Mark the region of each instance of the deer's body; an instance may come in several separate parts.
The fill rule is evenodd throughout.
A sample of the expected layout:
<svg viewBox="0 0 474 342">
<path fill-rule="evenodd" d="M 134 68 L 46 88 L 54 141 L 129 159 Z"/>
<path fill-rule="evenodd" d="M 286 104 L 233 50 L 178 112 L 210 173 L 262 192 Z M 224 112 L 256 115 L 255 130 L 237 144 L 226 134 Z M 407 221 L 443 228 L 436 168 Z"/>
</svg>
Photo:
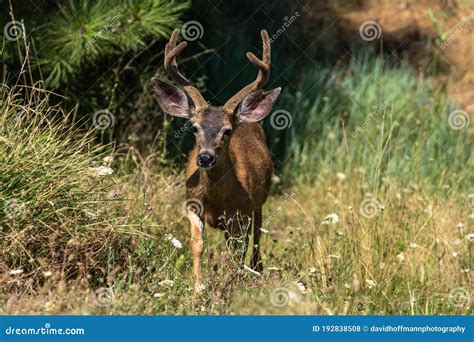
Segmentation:
<svg viewBox="0 0 474 342">
<path fill-rule="evenodd" d="M 263 130 L 259 123 L 243 123 L 234 130 L 229 142 L 228 153 L 222 163 L 209 170 L 203 170 L 197 166 L 195 161 L 200 150 L 196 147 L 191 151 L 185 174 L 186 184 L 186 198 L 191 199 L 198 199 L 203 205 L 204 211 L 203 215 L 206 223 L 215 228 L 225 229 L 222 221 L 223 217 L 233 217 L 238 212 L 251 217 L 254 210 L 261 208 L 268 196 L 273 172 L 273 166 L 270 154 L 266 144 Z"/>
<path fill-rule="evenodd" d="M 152 80 L 159 104 L 164 111 L 174 116 L 190 119 L 197 144 L 190 154 L 186 170 L 186 196 L 188 201 L 194 203 L 187 208 L 187 216 L 190 222 L 191 234 L 190 242 L 196 293 L 200 292 L 203 288 L 201 273 L 201 258 L 203 250 L 203 232 L 205 224 L 225 230 L 227 238 L 242 234 L 244 238 L 244 253 L 242 257 L 243 263 L 248 244 L 249 232 L 253 229 L 253 250 L 251 265 L 254 270 L 262 271 L 259 247 L 262 221 L 262 206 L 267 199 L 273 173 L 273 166 L 263 130 L 258 122 L 267 116 L 280 92 L 280 87 L 264 93 L 260 89 L 269 78 L 270 66 L 270 41 L 266 31 L 262 30 L 261 34 L 263 42 L 263 58 L 259 59 L 252 53 L 247 53 L 248 59 L 260 69 L 256 80 L 239 91 L 221 107 L 209 106 L 200 93 L 178 70 L 176 58 L 186 46 L 186 42 L 177 43 L 179 30 L 175 29 L 165 49 L 165 68 L 172 78 L 182 86 L 183 90 L 156 78 Z"/>
</svg>

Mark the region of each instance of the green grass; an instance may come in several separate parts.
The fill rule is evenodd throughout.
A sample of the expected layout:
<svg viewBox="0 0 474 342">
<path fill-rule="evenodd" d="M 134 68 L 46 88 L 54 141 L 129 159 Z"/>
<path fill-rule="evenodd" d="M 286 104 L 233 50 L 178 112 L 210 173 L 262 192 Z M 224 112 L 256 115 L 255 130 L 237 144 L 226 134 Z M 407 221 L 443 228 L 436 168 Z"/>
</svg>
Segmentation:
<svg viewBox="0 0 474 342">
<path fill-rule="evenodd" d="M 238 262 L 228 250 L 221 232 L 207 228 L 203 261 L 204 279 L 207 289 L 199 299 L 193 299 L 188 224 L 183 212 L 184 184 L 182 172 L 156 166 L 155 155 L 143 156 L 134 149 L 118 149 L 114 155 L 114 174 L 98 183 L 103 184 L 92 193 L 85 190 L 95 182 L 83 172 L 100 158 L 85 139 L 73 140 L 39 121 L 15 130 L 3 130 L 1 136 L 14 145 L 0 142 L 0 148 L 16 151 L 15 158 L 5 156 L 7 173 L 2 173 L 2 197 L 21 196 L 35 214 L 27 221 L 44 228 L 36 217 L 62 223 L 74 216 L 73 228 L 55 230 L 60 235 L 83 236 L 82 244 L 94 239 L 110 253 L 99 258 L 104 265 L 100 276 L 85 272 L 67 280 L 59 271 L 29 291 L 17 292 L 15 298 L 2 308 L 5 313 L 153 314 L 470 314 L 469 293 L 472 240 L 469 229 L 472 224 L 472 180 L 469 171 L 472 167 L 467 130 L 453 130 L 448 124 L 448 115 L 454 108 L 443 91 L 433 88 L 430 79 L 419 80 L 408 67 L 382 67 L 376 60 L 362 57 L 343 72 L 305 74 L 297 94 L 285 94 L 279 106 L 291 114 L 292 126 L 277 133 L 266 123 L 271 146 L 286 145 L 285 168 L 278 170 L 283 182 L 274 191 L 264 209 L 265 233 L 262 240 L 264 271 L 261 277 L 248 271 L 237 272 Z M 96 211 L 105 206 L 101 227 L 121 242 L 112 248 L 109 241 L 95 235 L 84 237 L 92 225 L 76 218 L 87 202 Z M 10 219 L 0 216 L 2 225 L 16 228 L 16 239 L 30 233 L 27 226 L 17 226 Z M 97 306 L 97 294 L 113 290 L 114 299 Z M 65 216 L 50 208 L 41 210 L 49 201 L 70 209 Z M 9 282 L 28 282 L 28 274 L 6 275 Z M 168 233 L 182 242 L 184 248 L 176 249 L 167 238 Z M 123 230 L 139 231 L 124 244 Z M 105 196 L 112 189 L 116 192 L 119 205 Z M 47 241 L 50 230 L 35 231 Z M 10 115 L 3 115 L 2 120 L 14 126 Z M 125 262 L 118 262 L 115 253 L 125 256 Z M 16 268 L 26 261 L 16 258 Z M 9 293 L 7 288 L 3 295 L 5 303 Z M 331 214 L 340 220 L 325 219 Z M 40 154 L 27 154 L 36 149 Z"/>
<path fill-rule="evenodd" d="M 413 183 L 426 185 L 427 189 L 444 191 L 443 187 L 464 186 L 461 190 L 468 190 L 470 171 L 474 165 L 470 157 L 469 134 L 467 128 L 459 131 L 451 128 L 448 123 L 449 113 L 456 109 L 441 90 L 434 90 L 430 79 L 421 80 L 414 76 L 410 68 L 404 64 L 398 67 L 382 66 L 379 59 L 371 59 L 366 55 L 361 55 L 351 61 L 349 78 L 333 73 L 306 72 L 297 95 L 287 95 L 282 106 L 292 114 L 293 123 L 285 133 L 284 141 L 287 147 L 286 158 L 290 160 L 289 177 L 312 179 L 317 176 L 325 177 L 327 172 L 341 171 L 349 174 L 358 168 L 365 168 L 365 179 L 374 190 L 378 190 L 383 177 L 402 186 L 408 186 Z"/>
</svg>

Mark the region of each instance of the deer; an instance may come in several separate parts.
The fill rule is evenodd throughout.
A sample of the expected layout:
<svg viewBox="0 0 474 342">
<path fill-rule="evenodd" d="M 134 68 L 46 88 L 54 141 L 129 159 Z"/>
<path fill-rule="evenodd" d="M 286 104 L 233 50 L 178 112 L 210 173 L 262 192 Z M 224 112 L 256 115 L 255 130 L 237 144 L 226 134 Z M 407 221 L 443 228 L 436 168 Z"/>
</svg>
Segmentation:
<svg viewBox="0 0 474 342">
<path fill-rule="evenodd" d="M 267 91 L 262 90 L 270 75 L 271 51 L 269 36 L 266 30 L 260 31 L 263 44 L 262 59 L 257 58 L 252 52 L 247 52 L 246 56 L 250 62 L 258 67 L 258 73 L 255 80 L 238 91 L 222 106 L 209 105 L 200 92 L 178 69 L 177 58 L 187 45 L 186 41 L 176 44 L 181 30 L 175 29 L 165 47 L 164 56 L 164 70 L 177 83 L 178 87 L 154 77 L 152 81 L 155 96 L 159 105 L 164 112 L 172 116 L 186 119 L 190 122 L 195 139 L 195 145 L 189 154 L 189 158 L 185 170 L 186 200 L 199 203 L 198 210 L 191 205 L 185 211 L 190 224 L 190 248 L 192 256 L 195 294 L 201 292 L 206 288 L 202 281 L 201 260 L 204 247 L 203 233 L 205 225 L 225 231 L 227 241 L 242 232 L 242 221 L 245 217 L 252 227 L 246 231 L 243 260 L 247 251 L 250 230 L 253 230 L 253 251 L 251 257 L 251 270 L 261 273 L 263 269 L 260 253 L 260 242 L 262 223 L 262 207 L 268 198 L 274 172 L 272 159 L 267 145 L 264 131 L 260 123 L 271 111 L 282 88 L 277 88 Z M 229 220 L 225 217 L 238 218 Z"/>
</svg>

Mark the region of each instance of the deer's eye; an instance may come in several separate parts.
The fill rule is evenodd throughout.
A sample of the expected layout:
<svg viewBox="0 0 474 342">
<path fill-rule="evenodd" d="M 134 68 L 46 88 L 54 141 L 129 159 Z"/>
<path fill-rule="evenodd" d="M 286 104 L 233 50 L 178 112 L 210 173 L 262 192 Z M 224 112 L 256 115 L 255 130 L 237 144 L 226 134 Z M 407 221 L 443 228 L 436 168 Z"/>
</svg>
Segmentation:
<svg viewBox="0 0 474 342">
<path fill-rule="evenodd" d="M 197 132 L 199 131 L 197 126 L 192 126 L 192 132 L 195 134 L 199 133 Z"/>
</svg>

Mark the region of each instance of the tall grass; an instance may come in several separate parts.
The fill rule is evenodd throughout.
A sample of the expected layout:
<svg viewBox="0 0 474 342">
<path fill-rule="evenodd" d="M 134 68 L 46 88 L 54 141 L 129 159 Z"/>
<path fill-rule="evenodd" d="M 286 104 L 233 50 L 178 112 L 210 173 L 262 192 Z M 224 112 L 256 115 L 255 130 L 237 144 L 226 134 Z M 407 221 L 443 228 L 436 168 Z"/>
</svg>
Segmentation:
<svg viewBox="0 0 474 342">
<path fill-rule="evenodd" d="M 455 187 L 461 190 L 468 190 L 472 180 L 471 172 L 473 164 L 467 126 L 464 130 L 454 130 L 448 123 L 449 113 L 456 109 L 441 89 L 435 90 L 430 78 L 417 77 L 406 64 L 395 68 L 388 65 L 383 66 L 379 59 L 370 59 L 365 54 L 353 59 L 345 75 L 340 72 L 322 73 L 315 70 L 305 73 L 301 82 L 298 93 L 287 95 L 280 105 L 289 111 L 292 117 L 292 125 L 279 137 L 287 146 L 285 159 L 289 162 L 287 169 L 289 177 L 310 180 L 316 177 L 327 177 L 327 173 L 340 171 L 349 174 L 360 168 L 364 170 L 364 178 L 374 190 L 381 185 L 381 179 L 388 179 L 402 186 L 413 184 L 426 185 L 426 190 L 444 190 Z M 276 133 L 269 128 L 270 142 Z"/>
<path fill-rule="evenodd" d="M 104 148 L 93 144 L 93 137 L 87 132 L 79 132 L 67 126 L 67 115 L 58 107 L 52 107 L 49 103 L 50 93 L 35 87 L 16 87 L 10 90 L 3 84 L 0 97 L 0 224 L 1 229 L 0 250 L 0 267 L 3 275 L 2 284 L 7 287 L 40 285 L 47 277 L 63 280 L 94 275 L 98 277 L 107 273 L 108 269 L 125 263 L 130 237 L 123 229 L 127 224 L 122 204 L 113 198 L 113 182 L 99 175 L 105 153 Z M 19 275 L 13 278 L 8 276 L 12 272 Z M 90 278 L 93 283 L 99 278 Z"/>
</svg>

